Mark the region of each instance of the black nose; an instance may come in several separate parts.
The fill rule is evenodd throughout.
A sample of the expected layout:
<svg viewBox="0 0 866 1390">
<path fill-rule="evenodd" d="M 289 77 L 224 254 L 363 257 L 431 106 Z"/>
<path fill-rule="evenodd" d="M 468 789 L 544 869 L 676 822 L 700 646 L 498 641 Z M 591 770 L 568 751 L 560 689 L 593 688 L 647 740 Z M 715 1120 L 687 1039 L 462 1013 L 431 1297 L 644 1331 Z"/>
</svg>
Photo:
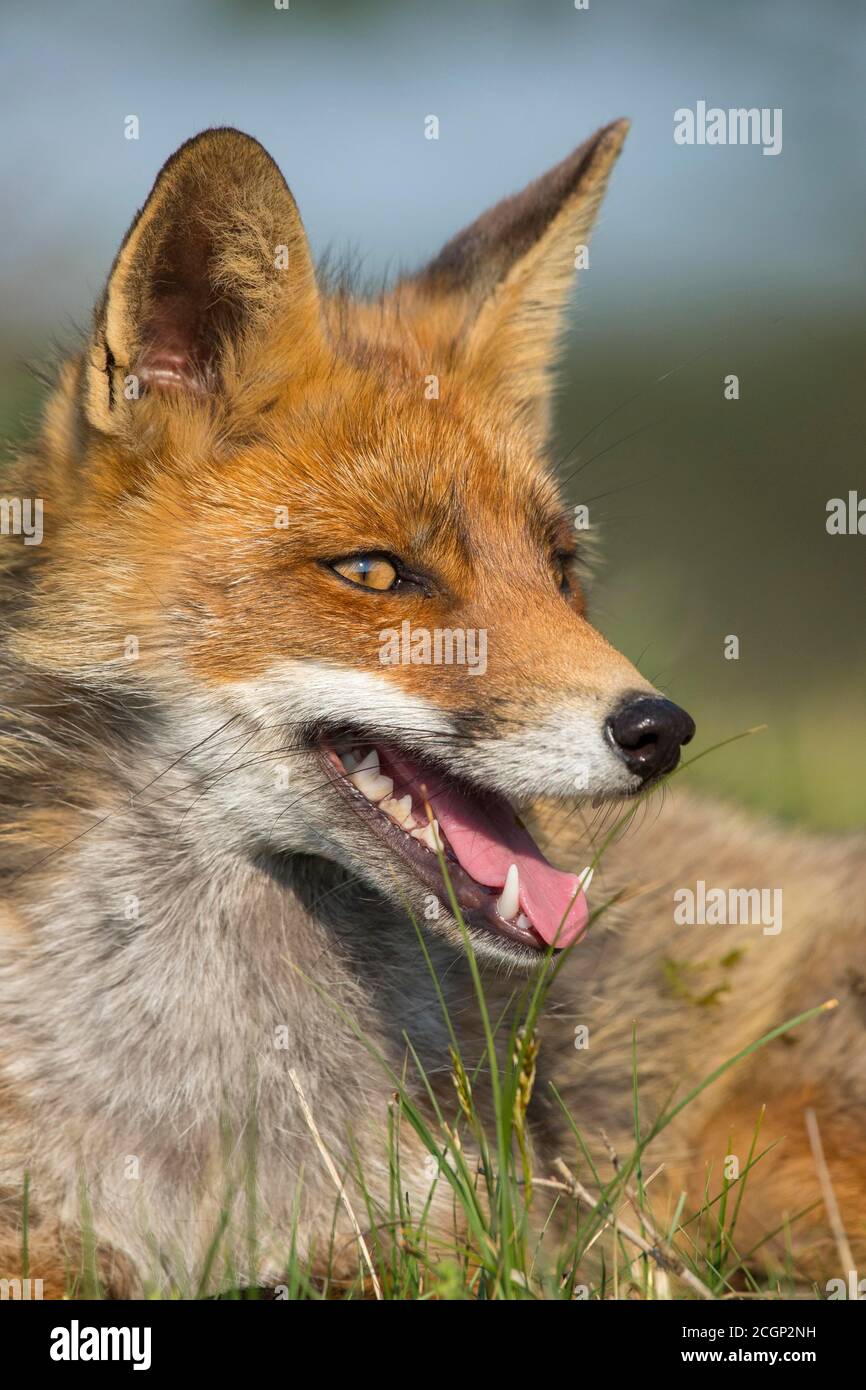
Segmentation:
<svg viewBox="0 0 866 1390">
<path fill-rule="evenodd" d="M 681 746 L 688 743 L 695 733 L 695 724 L 687 712 L 672 702 L 663 698 L 642 696 L 628 699 L 606 722 L 606 729 L 618 752 L 632 772 L 646 780 L 664 775 L 675 767 L 679 760 Z"/>
</svg>

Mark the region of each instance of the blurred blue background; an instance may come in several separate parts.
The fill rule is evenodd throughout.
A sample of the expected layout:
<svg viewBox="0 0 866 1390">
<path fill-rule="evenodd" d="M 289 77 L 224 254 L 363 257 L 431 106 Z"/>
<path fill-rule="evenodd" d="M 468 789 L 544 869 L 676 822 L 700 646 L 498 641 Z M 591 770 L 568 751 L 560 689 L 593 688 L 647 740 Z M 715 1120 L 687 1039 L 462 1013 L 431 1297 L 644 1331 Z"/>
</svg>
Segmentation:
<svg viewBox="0 0 866 1390">
<path fill-rule="evenodd" d="M 39 400 L 23 362 L 48 356 L 52 339 L 74 344 L 126 227 L 165 158 L 189 135 L 211 124 L 234 124 L 257 136 L 278 160 L 292 186 L 316 252 L 351 252 L 372 280 L 418 263 L 482 208 L 541 173 L 599 125 L 622 114 L 633 120 L 576 299 L 558 422 L 558 455 L 583 436 L 572 500 L 586 500 L 606 543 L 595 603 L 598 623 L 697 717 L 701 746 L 765 721 L 768 733 L 707 757 L 689 776 L 743 801 L 830 826 L 863 821 L 866 537 L 826 535 L 826 501 L 866 485 L 863 444 L 866 10 L 862 4 L 797 0 L 593 0 L 583 12 L 571 0 L 293 1 L 287 11 L 266 0 L 151 0 L 147 5 L 4 1 L 2 12 L 2 172 L 0 423 L 7 436 L 20 437 Z M 674 111 L 702 100 L 709 106 L 783 108 L 783 152 L 767 158 L 758 147 L 679 147 L 673 140 Z M 723 400 L 723 377 L 739 375 L 740 401 Z M 724 637 L 740 636 L 740 660 L 723 659 Z M 439 117 L 439 141 L 424 139 L 424 118 Z M 128 115 L 140 119 L 140 139 L 123 137 Z"/>
</svg>

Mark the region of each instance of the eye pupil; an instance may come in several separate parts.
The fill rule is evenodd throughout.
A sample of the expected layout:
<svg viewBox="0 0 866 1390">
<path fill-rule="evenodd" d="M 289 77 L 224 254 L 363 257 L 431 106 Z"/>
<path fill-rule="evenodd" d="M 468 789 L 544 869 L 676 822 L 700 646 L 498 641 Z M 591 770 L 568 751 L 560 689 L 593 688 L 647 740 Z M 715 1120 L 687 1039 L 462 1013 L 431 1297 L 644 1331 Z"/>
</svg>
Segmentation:
<svg viewBox="0 0 866 1390">
<path fill-rule="evenodd" d="M 360 587 L 381 592 L 392 589 L 396 584 L 398 577 L 395 567 L 386 557 L 374 555 L 360 555 L 333 562 L 332 568 L 344 578 Z"/>
</svg>

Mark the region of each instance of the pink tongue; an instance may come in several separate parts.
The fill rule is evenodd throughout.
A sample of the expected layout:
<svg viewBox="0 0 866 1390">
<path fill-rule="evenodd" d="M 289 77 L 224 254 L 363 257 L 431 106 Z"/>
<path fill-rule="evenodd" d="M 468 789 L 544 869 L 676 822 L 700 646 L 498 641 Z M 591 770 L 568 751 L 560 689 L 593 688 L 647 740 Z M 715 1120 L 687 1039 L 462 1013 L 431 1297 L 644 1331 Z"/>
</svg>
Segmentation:
<svg viewBox="0 0 866 1390">
<path fill-rule="evenodd" d="M 544 942 L 563 948 L 575 941 L 586 926 L 589 910 L 577 876 L 559 871 L 548 862 L 528 832 L 519 825 L 510 809 L 502 803 L 477 804 L 431 775 L 386 751 L 387 760 L 395 775 L 395 796 L 411 790 L 417 811 L 425 795 L 462 868 L 479 883 L 494 890 L 503 888 L 510 864 L 517 864 L 520 886 L 520 907 Z"/>
</svg>

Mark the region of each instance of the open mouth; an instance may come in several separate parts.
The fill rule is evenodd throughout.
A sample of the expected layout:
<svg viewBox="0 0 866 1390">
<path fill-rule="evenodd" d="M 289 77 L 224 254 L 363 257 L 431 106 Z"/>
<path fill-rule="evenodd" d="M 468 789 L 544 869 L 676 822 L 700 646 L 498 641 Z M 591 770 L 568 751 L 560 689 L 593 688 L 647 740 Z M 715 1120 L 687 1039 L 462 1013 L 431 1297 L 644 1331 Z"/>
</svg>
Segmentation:
<svg viewBox="0 0 866 1390">
<path fill-rule="evenodd" d="M 335 786 L 369 827 L 448 909 L 452 907 L 438 853 L 443 855 L 454 896 L 467 925 L 536 951 L 561 950 L 573 944 L 585 930 L 589 914 L 585 893 L 592 873 L 587 868 L 579 876 L 555 870 L 504 799 L 460 785 L 450 775 L 419 762 L 391 746 L 341 740 L 319 742 L 318 755 Z"/>
</svg>

